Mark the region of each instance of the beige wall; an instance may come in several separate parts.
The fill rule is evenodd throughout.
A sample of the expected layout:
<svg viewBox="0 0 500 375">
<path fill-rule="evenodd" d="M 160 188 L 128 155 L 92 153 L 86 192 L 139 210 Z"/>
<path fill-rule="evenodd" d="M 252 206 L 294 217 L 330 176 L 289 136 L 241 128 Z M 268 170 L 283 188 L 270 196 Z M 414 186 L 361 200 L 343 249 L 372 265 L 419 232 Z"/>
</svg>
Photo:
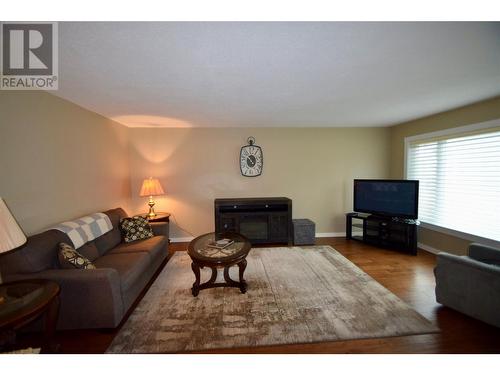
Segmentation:
<svg viewBox="0 0 500 375">
<path fill-rule="evenodd" d="M 150 175 L 160 177 L 168 196 L 158 199 L 157 210 L 173 212 L 183 232 L 172 222 L 172 237 L 187 237 L 213 230 L 213 200 L 218 197 L 287 196 L 294 200 L 294 217 L 309 217 L 317 223 L 317 232 L 340 233 L 345 232 L 344 213 L 352 209 L 352 179 L 358 177 L 389 177 L 390 128 L 276 129 L 249 128 L 243 129 L 128 129 L 112 121 L 53 95 L 41 92 L 4 92 L 0 93 L 0 176 L 0 196 L 4 197 L 27 234 L 33 234 L 61 221 L 113 207 L 122 206 L 132 214 L 146 211 L 146 199 L 137 196 L 142 179 Z M 240 174 L 238 162 L 239 151 L 249 135 L 255 136 L 264 153 L 264 174 L 257 178 L 244 178 Z"/>
<path fill-rule="evenodd" d="M 226 129 L 222 128 L 200 129 L 164 129 L 129 129 L 132 203 L 135 213 L 145 212 L 147 199 L 138 197 L 142 179 L 151 176 L 158 176 L 168 196 L 157 199 L 157 211 L 168 211 L 174 213 L 179 225 L 188 231 L 183 231 L 172 225 L 172 237 L 187 237 L 200 234 L 214 229 L 213 199 L 223 197 L 246 197 L 287 196 L 293 200 L 293 216 L 309 218 L 316 222 L 316 232 L 345 232 L 344 213 L 352 210 L 352 180 L 357 177 L 376 178 L 385 178 L 389 176 L 390 128 L 334 128 L 328 129 L 266 128 Z M 255 136 L 257 145 L 263 147 L 264 159 L 263 176 L 252 178 L 242 177 L 239 170 L 239 148 L 245 144 L 248 136 Z"/>
<path fill-rule="evenodd" d="M 352 209 L 352 178 L 403 178 L 404 138 L 413 135 L 500 118 L 500 97 L 389 128 L 318 128 L 170 129 L 128 129 L 112 121 L 55 96 L 41 92 L 16 92 L 0 91 L 0 196 L 4 197 L 25 231 L 32 234 L 61 221 L 113 207 L 122 206 L 132 214 L 146 211 L 146 199 L 137 197 L 142 179 L 151 175 L 159 177 L 168 195 L 158 199 L 157 211 L 171 211 L 182 230 L 172 223 L 172 237 L 187 237 L 213 230 L 213 200 L 218 197 L 287 196 L 293 199 L 294 217 L 306 217 L 316 221 L 318 233 L 341 233 L 345 231 L 344 213 Z M 239 149 L 252 134 L 264 151 L 264 174 L 256 178 L 245 178 L 240 175 L 238 161 Z M 468 241 L 421 228 L 419 241 L 432 248 L 464 254 Z"/>
<path fill-rule="evenodd" d="M 480 102 L 431 116 L 398 125 L 391 128 L 391 164 L 390 169 L 392 178 L 404 178 L 404 138 L 410 136 L 466 125 L 477 123 L 500 118 L 500 96 L 492 99 Z M 465 254 L 467 247 L 470 242 L 456 237 L 447 235 L 423 228 L 420 228 L 419 235 L 419 242 L 437 249 L 459 254 Z"/>
<path fill-rule="evenodd" d="M 33 234 L 61 221 L 78 217 L 88 213 L 99 211 L 123 205 L 128 206 L 130 194 L 126 128 L 114 122 L 60 98 L 43 92 L 0 91 L 0 196 L 4 198 L 22 227 L 27 234 Z"/>
</svg>

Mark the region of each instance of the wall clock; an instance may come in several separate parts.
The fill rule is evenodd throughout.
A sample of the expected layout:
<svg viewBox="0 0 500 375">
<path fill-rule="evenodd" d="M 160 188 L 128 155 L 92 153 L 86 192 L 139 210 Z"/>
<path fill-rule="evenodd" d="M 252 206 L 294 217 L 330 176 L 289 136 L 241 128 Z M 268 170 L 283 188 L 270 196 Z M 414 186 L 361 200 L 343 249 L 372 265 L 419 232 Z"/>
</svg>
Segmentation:
<svg viewBox="0 0 500 375">
<path fill-rule="evenodd" d="M 248 177 L 254 177 L 258 176 L 262 174 L 263 166 L 263 154 L 262 150 L 260 146 L 255 145 L 255 138 L 250 136 L 247 140 L 248 145 L 241 147 L 240 154 L 240 170 L 242 175 Z"/>
</svg>

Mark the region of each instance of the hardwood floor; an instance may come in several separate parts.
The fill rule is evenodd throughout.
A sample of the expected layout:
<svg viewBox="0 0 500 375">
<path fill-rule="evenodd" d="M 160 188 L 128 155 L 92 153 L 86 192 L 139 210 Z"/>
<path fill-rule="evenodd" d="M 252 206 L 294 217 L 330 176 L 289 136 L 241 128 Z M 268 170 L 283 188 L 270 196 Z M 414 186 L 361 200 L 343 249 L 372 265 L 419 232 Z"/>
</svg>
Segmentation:
<svg viewBox="0 0 500 375">
<path fill-rule="evenodd" d="M 434 291 L 435 281 L 433 273 L 436 258 L 433 254 L 420 250 L 417 256 L 413 256 L 378 248 L 355 241 L 348 241 L 344 238 L 319 238 L 316 243 L 330 245 L 384 286 L 405 301 L 421 314 L 438 325 L 440 333 L 387 338 L 273 346 L 252 348 L 241 348 L 205 351 L 205 353 L 500 353 L 500 329 L 483 323 L 435 303 Z M 120 328 L 113 330 L 89 330 L 58 332 L 55 339 L 61 346 L 61 353 L 103 353 Z M 171 244 L 171 252 L 187 250 L 187 243 Z M 20 344 L 39 340 L 36 336 L 24 334 L 20 338 Z"/>
</svg>

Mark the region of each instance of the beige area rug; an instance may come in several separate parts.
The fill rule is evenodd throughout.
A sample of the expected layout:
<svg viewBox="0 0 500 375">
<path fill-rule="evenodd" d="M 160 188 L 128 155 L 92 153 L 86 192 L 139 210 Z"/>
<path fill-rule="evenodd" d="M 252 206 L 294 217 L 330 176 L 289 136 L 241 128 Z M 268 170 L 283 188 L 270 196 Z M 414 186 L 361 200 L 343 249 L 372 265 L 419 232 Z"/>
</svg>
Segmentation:
<svg viewBox="0 0 500 375">
<path fill-rule="evenodd" d="M 238 288 L 218 288 L 202 290 L 198 297 L 193 297 L 190 290 L 194 277 L 190 267 L 190 259 L 186 252 L 178 252 L 174 255 L 108 348 L 107 353 L 159 353 L 233 347 L 246 347 L 270 345 L 373 338 L 429 333 L 439 331 L 434 325 L 328 245 L 311 247 L 253 248 L 247 258 L 248 264 L 245 275 L 248 285 L 248 292 L 242 295 Z M 210 270 L 203 269 L 202 282 L 209 279 Z M 236 268 L 232 267 L 231 277 L 236 280 Z"/>
</svg>

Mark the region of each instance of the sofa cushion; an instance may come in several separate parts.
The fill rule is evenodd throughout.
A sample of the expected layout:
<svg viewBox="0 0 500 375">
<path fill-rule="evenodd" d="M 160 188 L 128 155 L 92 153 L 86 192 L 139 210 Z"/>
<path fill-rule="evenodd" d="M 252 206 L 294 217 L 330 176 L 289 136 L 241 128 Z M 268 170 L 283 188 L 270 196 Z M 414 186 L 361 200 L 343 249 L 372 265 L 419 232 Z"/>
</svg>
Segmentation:
<svg viewBox="0 0 500 375">
<path fill-rule="evenodd" d="M 94 242 L 99 254 L 103 255 L 116 246 L 121 243 L 121 233 L 119 224 L 121 219 L 127 216 L 126 212 L 120 208 L 109 210 L 103 212 L 109 217 L 113 227 L 111 231 L 97 238 Z"/>
<path fill-rule="evenodd" d="M 132 218 L 123 218 L 120 222 L 120 224 L 123 236 L 124 242 L 128 243 L 153 237 L 153 232 L 151 226 L 146 218 L 139 216 L 135 216 Z"/>
<path fill-rule="evenodd" d="M 119 273 L 122 290 L 126 290 L 133 285 L 138 278 L 145 272 L 146 272 L 150 263 L 150 256 L 145 252 L 134 252 L 136 253 L 107 254 L 97 259 L 94 263 L 97 268 L 109 268 L 114 269 Z"/>
<path fill-rule="evenodd" d="M 162 251 L 166 251 L 166 248 L 168 240 L 165 236 L 155 236 L 144 240 L 142 240 L 129 243 L 122 243 L 117 246 L 108 252 L 108 254 L 119 254 L 141 252 L 146 252 L 150 254 L 153 259 Z"/>
<path fill-rule="evenodd" d="M 93 269 L 97 268 L 92 264 L 93 263 L 73 248 L 74 247 L 63 242 L 59 244 L 59 263 L 61 268 L 68 269 Z"/>
<path fill-rule="evenodd" d="M 78 248 L 78 252 L 85 257 L 91 261 L 93 261 L 98 258 L 100 254 L 96 246 L 95 241 L 91 241 Z"/>
</svg>

